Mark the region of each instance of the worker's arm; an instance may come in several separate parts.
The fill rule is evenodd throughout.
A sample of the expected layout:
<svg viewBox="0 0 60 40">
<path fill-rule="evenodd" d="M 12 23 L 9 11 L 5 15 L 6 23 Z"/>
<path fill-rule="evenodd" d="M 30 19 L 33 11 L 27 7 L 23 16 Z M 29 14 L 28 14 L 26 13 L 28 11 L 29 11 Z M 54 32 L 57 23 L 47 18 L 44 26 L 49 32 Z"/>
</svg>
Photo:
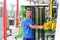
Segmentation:
<svg viewBox="0 0 60 40">
<path fill-rule="evenodd" d="M 42 27 L 41 25 L 39 26 L 26 22 L 27 21 L 23 21 L 22 24 L 23 26 L 27 26 L 33 29 L 43 29 L 43 25 Z"/>
<path fill-rule="evenodd" d="M 33 29 L 43 29 L 43 26 L 42 25 L 40 26 L 33 25 L 29 24 L 29 27 Z"/>
</svg>

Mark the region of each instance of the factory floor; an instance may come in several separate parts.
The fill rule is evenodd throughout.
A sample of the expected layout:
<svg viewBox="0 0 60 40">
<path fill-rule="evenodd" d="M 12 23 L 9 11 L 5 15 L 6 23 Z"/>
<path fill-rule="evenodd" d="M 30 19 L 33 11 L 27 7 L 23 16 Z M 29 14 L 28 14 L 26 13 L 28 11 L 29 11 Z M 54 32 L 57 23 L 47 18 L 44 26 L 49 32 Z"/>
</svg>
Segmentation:
<svg viewBox="0 0 60 40">
<path fill-rule="evenodd" d="M 15 38 L 15 35 L 16 37 L 19 33 L 19 29 L 18 28 L 14 28 L 13 30 L 12 28 L 12 35 L 7 37 L 7 40 L 16 40 Z M 22 38 L 18 38 L 17 40 L 22 40 L 24 39 Z M 50 40 L 51 40 L 51 38 L 47 39 Z M 35 39 L 37 40 L 37 38 Z M 44 39 L 46 40 L 46 38 Z M 3 39 L 2 38 L 2 40 L 3 40 Z M 40 38 L 40 40 L 41 40 L 41 39 Z"/>
<path fill-rule="evenodd" d="M 12 35 L 7 37 L 7 40 L 16 40 L 15 37 L 16 36 L 18 35 L 19 31 L 19 29 L 18 28 L 14 28 L 13 30 L 12 28 Z M 23 38 L 18 38 L 20 39 L 16 39 L 19 40 L 23 40 Z M 3 38 L 1 39 L 3 40 Z"/>
</svg>

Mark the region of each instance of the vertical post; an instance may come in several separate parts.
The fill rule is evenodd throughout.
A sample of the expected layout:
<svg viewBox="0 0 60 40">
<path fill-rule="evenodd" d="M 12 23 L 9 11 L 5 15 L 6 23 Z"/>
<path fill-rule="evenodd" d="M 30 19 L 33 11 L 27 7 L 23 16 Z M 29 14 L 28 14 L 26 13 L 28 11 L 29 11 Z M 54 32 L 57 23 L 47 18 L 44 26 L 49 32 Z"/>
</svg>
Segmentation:
<svg viewBox="0 0 60 40">
<path fill-rule="evenodd" d="M 44 24 L 45 18 L 45 7 L 43 7 L 42 12 L 42 26 Z M 41 36 L 42 40 L 45 40 L 45 30 L 43 28 L 41 31 Z"/>
<path fill-rule="evenodd" d="M 42 19 L 41 21 L 42 17 L 41 12 L 41 8 L 38 8 L 38 24 L 39 26 L 42 22 Z M 40 29 L 38 29 L 38 40 L 40 40 Z"/>
<path fill-rule="evenodd" d="M 52 21 L 51 19 L 52 19 L 52 0 L 50 0 L 50 21 Z M 54 28 L 51 26 L 51 29 Z M 52 25 L 52 24 L 51 24 Z"/>
<path fill-rule="evenodd" d="M 2 20 L 3 26 L 2 24 L 3 28 L 3 34 L 4 40 L 6 40 L 6 24 L 7 26 L 6 19 L 6 0 L 4 0 L 3 5 L 2 16 L 2 18 L 3 22 Z"/>
<path fill-rule="evenodd" d="M 18 27 L 18 7 L 19 9 L 18 4 L 19 6 L 18 0 L 17 0 L 16 5 L 16 27 Z"/>
<path fill-rule="evenodd" d="M 50 0 L 50 18 L 52 18 L 52 0 Z"/>
</svg>

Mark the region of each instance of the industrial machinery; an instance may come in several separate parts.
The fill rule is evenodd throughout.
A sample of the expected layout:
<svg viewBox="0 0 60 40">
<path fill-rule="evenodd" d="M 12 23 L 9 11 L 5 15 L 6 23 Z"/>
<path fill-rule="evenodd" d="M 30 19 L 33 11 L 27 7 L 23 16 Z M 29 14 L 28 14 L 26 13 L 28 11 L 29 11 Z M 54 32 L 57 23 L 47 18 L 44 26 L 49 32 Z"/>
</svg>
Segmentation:
<svg viewBox="0 0 60 40">
<path fill-rule="evenodd" d="M 49 0 L 50 3 L 45 3 L 44 0 L 42 0 L 43 2 L 37 5 L 22 5 L 21 8 L 20 12 L 22 13 L 20 14 L 21 16 L 20 17 L 22 19 L 25 17 L 25 11 L 26 9 L 30 9 L 32 14 L 31 16 L 31 18 L 34 21 L 35 25 L 43 25 L 44 28 L 41 30 L 39 29 L 34 30 L 34 40 L 50 40 L 50 39 L 47 38 L 51 37 L 52 39 L 51 40 L 54 40 L 54 35 L 56 35 L 54 34 L 55 33 L 55 29 L 56 29 L 57 10 L 58 10 L 58 4 L 57 3 L 55 3 L 56 2 L 56 0 Z M 17 36 L 15 37 L 16 39 L 20 37 L 17 37 Z M 20 26 L 19 28 L 21 28 Z M 19 34 L 18 36 L 20 36 Z M 22 10 L 23 9 L 23 11 Z M 55 1 L 55 2 L 54 1 Z M 21 14 L 22 14 L 22 15 Z M 21 20 L 22 21 L 22 20 Z M 22 35 L 23 36 L 23 35 Z"/>
</svg>

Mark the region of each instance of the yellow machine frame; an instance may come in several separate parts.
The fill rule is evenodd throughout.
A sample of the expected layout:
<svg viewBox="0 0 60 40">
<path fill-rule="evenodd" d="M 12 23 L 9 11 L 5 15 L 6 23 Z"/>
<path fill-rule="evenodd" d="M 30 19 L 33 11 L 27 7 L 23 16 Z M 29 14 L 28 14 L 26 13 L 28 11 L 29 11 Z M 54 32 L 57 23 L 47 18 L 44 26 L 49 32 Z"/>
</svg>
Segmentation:
<svg viewBox="0 0 60 40">
<path fill-rule="evenodd" d="M 50 6 L 49 4 L 50 10 L 50 21 L 46 23 L 45 21 L 44 24 L 44 30 L 46 30 L 50 29 L 55 30 L 56 26 L 56 20 L 52 21 L 52 8 L 53 4 L 52 6 L 52 0 L 50 0 Z"/>
</svg>

